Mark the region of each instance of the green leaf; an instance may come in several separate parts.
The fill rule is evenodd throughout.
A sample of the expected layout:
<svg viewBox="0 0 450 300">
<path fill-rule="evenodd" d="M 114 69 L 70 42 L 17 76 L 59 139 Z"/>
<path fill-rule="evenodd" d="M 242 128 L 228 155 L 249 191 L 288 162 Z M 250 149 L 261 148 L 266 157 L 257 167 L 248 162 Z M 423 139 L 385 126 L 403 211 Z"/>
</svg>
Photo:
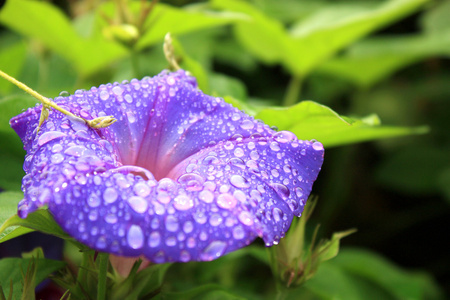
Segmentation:
<svg viewBox="0 0 450 300">
<path fill-rule="evenodd" d="M 23 66 L 25 61 L 26 55 L 26 43 L 20 41 L 8 46 L 3 46 L 0 50 L 0 70 L 8 74 L 13 77 L 17 77 Z M 0 93 L 8 93 L 13 87 L 13 85 L 5 80 L 0 80 Z M 3 43 L 4 41 L 4 37 L 1 41 Z"/>
<path fill-rule="evenodd" d="M 157 42 L 161 41 L 168 32 L 174 35 L 178 36 L 182 34 L 198 30 L 224 25 L 242 18 L 242 15 L 234 13 L 219 13 L 205 10 L 200 6 L 195 6 L 185 7 L 182 9 L 163 4 L 158 4 L 154 9 L 145 23 L 146 32 L 138 40 L 136 47 L 141 50 Z M 134 10 L 139 9 L 138 3 L 135 3 Z"/>
<path fill-rule="evenodd" d="M 68 18 L 55 6 L 47 2 L 24 0 L 19 1 L 8 1 L 0 12 L 0 22 L 11 29 L 27 37 L 37 39 L 50 49 L 54 51 L 69 61 L 84 75 L 90 74 L 102 68 L 111 62 L 126 55 L 127 51 L 118 44 L 107 40 L 101 36 L 97 36 L 87 39 L 82 37 L 78 34 Z"/>
<path fill-rule="evenodd" d="M 336 258 L 330 261 L 336 266 L 348 273 L 363 278 L 372 282 L 388 292 L 397 299 L 422 299 L 427 298 L 432 295 L 439 298 L 440 291 L 436 287 L 432 281 L 426 276 L 422 274 L 409 272 L 402 270 L 393 264 L 377 254 L 365 250 L 357 249 L 347 249 L 342 251 Z"/>
<path fill-rule="evenodd" d="M 199 88 L 206 93 L 210 92 L 209 91 L 209 79 L 205 70 L 200 63 L 195 60 L 188 55 L 181 44 L 178 40 L 172 37 L 172 41 L 176 57 L 179 58 L 181 68 L 188 71 L 196 78 Z"/>
<path fill-rule="evenodd" d="M 235 24 L 235 30 L 238 40 L 251 52 L 260 59 L 267 63 L 281 63 L 293 74 L 297 76 L 304 76 L 309 73 L 322 63 L 350 44 L 378 29 L 404 17 L 418 10 L 427 0 L 399 0 L 385 1 L 381 4 L 376 6 L 358 2 L 330 4 L 325 6 L 307 18 L 294 25 L 288 33 L 281 23 L 264 15 L 251 5 L 235 0 L 213 0 L 213 6 L 221 9 L 248 14 L 252 20 L 244 20 Z"/>
<path fill-rule="evenodd" d="M 303 101 L 291 107 L 286 108 L 282 107 L 267 108 L 262 110 L 256 114 L 255 118 L 260 119 L 272 126 L 276 126 L 281 130 L 289 130 L 296 134 L 299 139 L 308 140 L 314 139 L 320 141 L 326 147 L 330 147 L 371 140 L 414 134 L 421 134 L 427 132 L 427 127 L 418 127 L 414 128 L 404 127 L 381 126 L 378 117 L 374 115 L 359 119 L 354 119 L 341 116 L 327 107 L 311 101 Z"/>
<path fill-rule="evenodd" d="M 25 227 L 29 229 L 39 231 L 46 234 L 53 235 L 65 239 L 71 239 L 71 237 L 61 229 L 61 227 L 56 223 L 48 210 L 38 210 L 28 215 L 27 218 L 23 219 L 16 215 L 12 216 L 4 222 L 0 228 L 0 236 L 3 236 L 3 233 L 7 232 L 6 230 L 11 227 L 15 227 L 20 226 Z M 4 241 L 0 239 L 0 243 Z M 6 239 L 8 236 L 6 234 Z"/>
<path fill-rule="evenodd" d="M 407 148 L 392 154 L 379 164 L 375 174 L 377 181 L 390 188 L 403 193 L 416 196 L 423 195 L 431 195 L 436 194 L 439 190 L 439 178 L 441 173 L 446 169 L 450 167 L 450 158 L 448 154 L 448 149 L 439 149 L 433 146 L 415 146 Z"/>
<path fill-rule="evenodd" d="M 314 277 L 300 287 L 311 291 L 321 299 L 328 299 L 357 300 L 364 299 L 358 290 L 351 277 L 341 269 L 331 264 L 324 263 L 320 265 L 319 269 Z"/>
<path fill-rule="evenodd" d="M 422 15 L 421 23 L 422 27 L 426 32 L 431 33 L 437 33 L 442 31 L 446 31 L 450 30 L 450 19 L 447 17 L 450 13 L 450 1 L 442 1 L 433 3 L 436 5 Z"/>
<path fill-rule="evenodd" d="M 219 285 L 215 284 L 207 284 L 200 286 L 187 291 L 179 292 L 167 292 L 163 293 L 162 298 L 167 300 L 174 299 L 187 299 L 185 300 L 194 299 L 225 299 L 223 300 L 231 299 L 235 300 L 242 299 L 246 299 L 239 296 L 233 294 L 228 291 L 223 287 Z"/>
<path fill-rule="evenodd" d="M 267 63 L 272 64 L 277 63 L 283 60 L 285 50 L 289 42 L 289 38 L 284 28 L 282 23 L 274 19 L 267 17 L 250 4 L 243 1 L 229 0 L 214 0 L 210 2 L 214 8 L 235 12 L 243 13 L 249 16 L 249 18 L 243 19 L 234 24 L 234 32 L 238 41 L 254 55 L 258 58 Z"/>
<path fill-rule="evenodd" d="M 362 87 L 369 87 L 400 69 L 429 57 L 438 56 L 450 57 L 450 31 L 442 31 L 432 35 L 419 34 L 421 35 L 387 37 L 373 38 L 358 43 L 350 48 L 345 55 L 329 60 L 318 68 L 318 72 L 329 74 L 349 80 Z"/>
<path fill-rule="evenodd" d="M 447 201 L 450 205 L 450 167 L 449 167 L 445 169 L 439 174 L 438 182 L 438 186 L 439 186 Z"/>
<path fill-rule="evenodd" d="M 17 213 L 17 206 L 19 202 L 19 201 L 23 199 L 23 193 L 21 192 L 16 192 L 8 191 L 6 192 L 0 192 L 0 224 L 4 224 L 6 221 Z"/>
<path fill-rule="evenodd" d="M 245 100 L 247 97 L 247 91 L 245 85 L 241 81 L 237 79 L 232 77 L 217 73 L 214 73 L 209 75 L 210 82 L 210 86 L 211 94 L 220 96 L 221 97 L 228 96 L 236 99 Z"/>
<path fill-rule="evenodd" d="M 329 260 L 337 256 L 339 252 L 340 240 L 345 237 L 357 231 L 355 230 L 357 229 L 351 229 L 345 231 L 337 232 L 333 233 L 331 240 L 327 241 L 323 244 L 321 245 L 319 249 L 319 253 L 320 261 L 324 261 Z"/>
<path fill-rule="evenodd" d="M 10 291 L 10 279 L 13 283 L 13 299 L 21 299 L 22 293 L 22 284 L 23 280 L 22 276 L 22 272 L 25 273 L 33 259 L 36 264 L 35 277 L 33 291 L 34 293 L 34 287 L 45 279 L 50 274 L 64 267 L 65 263 L 61 261 L 39 258 L 40 259 L 9 258 L 5 258 L 0 260 L 0 277 L 0 283 L 6 295 L 8 295 Z"/>
</svg>

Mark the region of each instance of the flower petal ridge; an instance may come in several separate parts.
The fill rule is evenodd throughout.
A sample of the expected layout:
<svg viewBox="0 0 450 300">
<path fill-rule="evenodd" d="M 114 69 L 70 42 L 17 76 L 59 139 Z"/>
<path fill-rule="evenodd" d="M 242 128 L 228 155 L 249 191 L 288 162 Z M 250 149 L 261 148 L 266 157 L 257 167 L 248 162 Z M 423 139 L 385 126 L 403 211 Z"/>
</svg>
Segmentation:
<svg viewBox="0 0 450 300">
<path fill-rule="evenodd" d="M 27 153 L 24 165 L 25 175 L 22 185 L 25 197 L 19 204 L 19 214 L 22 218 L 45 204 L 62 228 L 76 239 L 94 249 L 125 256 L 145 256 L 153 263 L 199 261 L 209 261 L 250 244 L 257 236 L 262 237 L 268 247 L 277 243 L 287 231 L 294 216 L 300 216 L 323 161 L 324 148 L 319 142 L 298 140 L 292 132 L 276 131 L 217 98 L 206 95 L 197 88 L 196 80 L 182 70 L 172 73 L 165 71 L 155 77 L 94 87 L 87 91 L 78 91 L 68 97 L 58 97 L 54 99 L 57 104 L 77 115 L 89 119 L 112 115 L 119 121 L 106 128 L 93 129 L 54 110 L 50 110 L 49 117 L 36 135 L 41 105 L 31 108 L 11 120 L 10 124 L 21 138 Z"/>
</svg>

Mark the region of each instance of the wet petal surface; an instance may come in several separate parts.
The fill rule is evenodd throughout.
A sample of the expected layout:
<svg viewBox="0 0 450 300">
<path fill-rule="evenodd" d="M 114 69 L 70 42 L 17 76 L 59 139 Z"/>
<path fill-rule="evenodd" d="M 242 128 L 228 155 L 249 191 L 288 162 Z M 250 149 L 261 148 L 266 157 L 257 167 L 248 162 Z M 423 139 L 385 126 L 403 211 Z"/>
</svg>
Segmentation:
<svg viewBox="0 0 450 300">
<path fill-rule="evenodd" d="M 53 110 L 37 136 L 35 132 L 41 107 L 33 108 L 11 120 L 12 126 L 23 140 L 27 154 L 24 166 L 26 174 L 23 180 L 24 199 L 19 205 L 19 213 L 22 217 L 46 204 L 58 223 L 74 238 L 97 250 L 128 256 L 144 255 L 154 263 L 175 261 L 212 260 L 249 244 L 259 235 L 268 246 L 278 243 L 289 227 L 294 215 L 300 215 L 323 162 L 323 147 L 319 142 L 299 141 L 291 132 L 277 132 L 219 99 L 204 94 L 196 88 L 195 80 L 183 71 L 172 73 L 164 72 L 155 77 L 121 84 L 108 84 L 86 91 L 78 91 L 70 97 L 54 99 L 59 105 L 87 119 L 112 115 L 119 120 L 108 128 L 94 130 Z"/>
</svg>

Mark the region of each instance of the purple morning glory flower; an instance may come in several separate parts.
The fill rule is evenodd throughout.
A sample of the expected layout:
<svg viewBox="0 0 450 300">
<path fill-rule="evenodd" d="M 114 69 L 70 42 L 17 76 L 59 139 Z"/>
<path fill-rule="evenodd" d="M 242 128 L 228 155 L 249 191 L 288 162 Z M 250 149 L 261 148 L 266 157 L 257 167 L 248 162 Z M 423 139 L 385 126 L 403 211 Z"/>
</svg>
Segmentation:
<svg viewBox="0 0 450 300">
<path fill-rule="evenodd" d="M 62 228 L 76 239 L 94 249 L 124 256 L 145 256 L 154 263 L 181 261 L 208 261 L 250 244 L 257 236 L 262 237 L 268 247 L 278 242 L 288 229 L 294 216 L 300 215 L 323 162 L 323 146 L 319 142 L 299 141 L 292 132 L 283 131 L 277 132 L 228 104 L 221 99 L 205 95 L 197 88 L 196 81 L 183 70 L 172 73 L 164 71 L 156 77 L 104 85 L 85 91 L 77 91 L 71 96 L 54 98 L 55 103 L 73 113 L 87 119 L 113 115 L 119 120 L 107 128 L 93 129 L 54 110 L 50 110 L 50 117 L 36 134 L 41 106 L 29 109 L 11 120 L 11 125 L 21 138 L 27 153 L 24 165 L 23 189 L 25 197 L 19 204 L 19 215 L 23 217 L 45 204 Z"/>
</svg>

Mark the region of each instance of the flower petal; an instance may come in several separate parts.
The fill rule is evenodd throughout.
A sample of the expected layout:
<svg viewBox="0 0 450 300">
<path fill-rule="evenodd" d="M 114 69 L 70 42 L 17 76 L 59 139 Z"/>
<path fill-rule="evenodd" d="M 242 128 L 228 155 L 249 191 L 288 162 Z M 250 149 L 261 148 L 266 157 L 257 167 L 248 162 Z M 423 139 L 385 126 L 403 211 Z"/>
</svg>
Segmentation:
<svg viewBox="0 0 450 300">
<path fill-rule="evenodd" d="M 78 91 L 70 97 L 54 99 L 60 106 L 87 119 L 113 114 L 119 121 L 104 129 L 92 129 L 53 110 L 36 137 L 36 131 L 40 107 L 33 108 L 11 120 L 12 126 L 23 140 L 27 154 L 24 166 L 26 174 L 23 180 L 24 199 L 18 204 L 21 217 L 46 204 L 58 223 L 74 238 L 97 250 L 127 256 L 145 255 L 151 261 L 159 263 L 173 261 L 210 260 L 247 245 L 260 235 L 268 246 L 276 243 L 287 231 L 294 215 L 300 215 L 323 161 L 323 146 L 317 142 L 299 141 L 291 132 L 276 132 L 217 98 L 207 96 L 196 88 L 195 80 L 183 71 L 172 73 L 163 72 L 158 76 L 128 83 L 103 85 L 88 91 Z"/>
</svg>

